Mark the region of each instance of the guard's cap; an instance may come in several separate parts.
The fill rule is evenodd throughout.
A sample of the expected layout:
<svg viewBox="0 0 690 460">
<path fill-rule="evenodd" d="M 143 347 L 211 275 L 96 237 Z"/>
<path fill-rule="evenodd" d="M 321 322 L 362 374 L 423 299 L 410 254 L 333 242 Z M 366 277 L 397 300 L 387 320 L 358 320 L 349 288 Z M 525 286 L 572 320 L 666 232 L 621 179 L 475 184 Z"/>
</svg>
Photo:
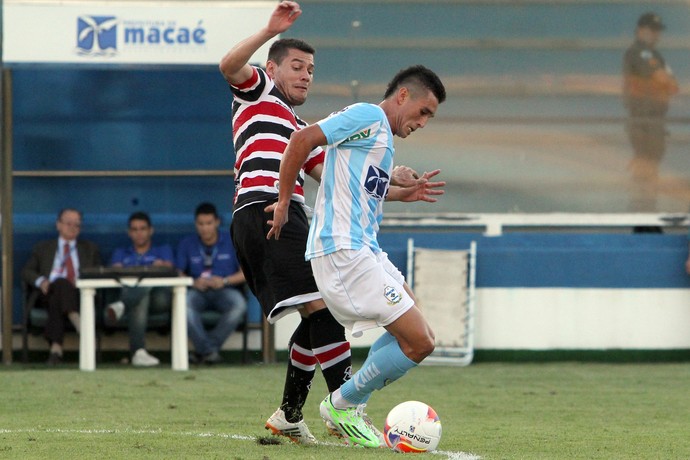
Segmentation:
<svg viewBox="0 0 690 460">
<path fill-rule="evenodd" d="M 640 16 L 637 23 L 638 27 L 647 27 L 653 30 L 659 31 L 665 29 L 665 26 L 662 22 L 660 16 L 652 12 L 648 12 Z"/>
</svg>

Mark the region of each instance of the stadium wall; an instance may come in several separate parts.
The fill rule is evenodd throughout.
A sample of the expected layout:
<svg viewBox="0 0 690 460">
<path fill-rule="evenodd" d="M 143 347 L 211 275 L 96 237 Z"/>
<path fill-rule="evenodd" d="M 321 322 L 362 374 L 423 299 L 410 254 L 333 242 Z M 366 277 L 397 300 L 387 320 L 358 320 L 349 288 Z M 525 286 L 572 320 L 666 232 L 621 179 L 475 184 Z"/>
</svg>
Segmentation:
<svg viewBox="0 0 690 460">
<path fill-rule="evenodd" d="M 642 350 L 673 351 L 690 349 L 690 279 L 683 269 L 688 250 L 686 235 L 638 234 L 511 233 L 496 237 L 454 231 L 440 232 L 423 231 L 419 232 L 391 231 L 382 234 L 382 245 L 394 263 L 404 271 L 406 265 L 407 237 L 415 238 L 415 246 L 450 249 L 465 249 L 473 239 L 477 244 L 477 287 L 475 333 L 475 346 L 478 351 L 563 351 Z M 276 344 L 286 344 L 297 317 L 280 321 L 277 327 Z M 359 339 L 352 339 L 353 347 L 367 347 L 381 334 L 379 329 Z"/>
</svg>

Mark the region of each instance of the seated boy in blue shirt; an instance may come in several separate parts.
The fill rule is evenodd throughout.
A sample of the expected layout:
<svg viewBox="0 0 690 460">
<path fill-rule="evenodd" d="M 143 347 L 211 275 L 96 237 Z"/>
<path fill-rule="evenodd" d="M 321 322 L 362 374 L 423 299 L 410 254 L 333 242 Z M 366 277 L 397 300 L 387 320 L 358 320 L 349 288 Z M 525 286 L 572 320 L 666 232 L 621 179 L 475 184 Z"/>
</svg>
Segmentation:
<svg viewBox="0 0 690 460">
<path fill-rule="evenodd" d="M 178 247 L 176 265 L 179 270 L 194 279 L 194 283 L 187 293 L 187 311 L 188 333 L 195 349 L 195 354 L 190 355 L 190 362 L 213 364 L 221 361 L 220 351 L 225 341 L 244 320 L 247 307 L 247 301 L 240 287 L 245 283 L 244 275 L 240 268 L 228 230 L 219 231 L 220 219 L 215 206 L 210 203 L 201 203 L 195 211 L 195 224 L 197 233 L 181 240 Z M 221 315 L 216 325 L 209 331 L 205 330 L 202 319 L 202 313 L 207 310 L 217 310 Z"/>
<path fill-rule="evenodd" d="M 109 304 L 106 311 L 109 322 L 117 322 L 124 314 L 127 318 L 130 343 L 131 361 L 134 366 L 154 366 L 160 363 L 159 359 L 148 353 L 145 347 L 145 336 L 149 313 L 170 312 L 172 293 L 169 287 L 132 287 L 124 286 L 121 290 L 120 301 Z M 110 265 L 114 267 L 153 266 L 167 266 L 172 267 L 174 258 L 172 249 L 169 245 L 153 246 L 152 237 L 154 231 L 149 215 L 143 212 L 135 212 L 128 218 L 128 232 L 132 245 L 115 249 L 111 258 Z"/>
</svg>

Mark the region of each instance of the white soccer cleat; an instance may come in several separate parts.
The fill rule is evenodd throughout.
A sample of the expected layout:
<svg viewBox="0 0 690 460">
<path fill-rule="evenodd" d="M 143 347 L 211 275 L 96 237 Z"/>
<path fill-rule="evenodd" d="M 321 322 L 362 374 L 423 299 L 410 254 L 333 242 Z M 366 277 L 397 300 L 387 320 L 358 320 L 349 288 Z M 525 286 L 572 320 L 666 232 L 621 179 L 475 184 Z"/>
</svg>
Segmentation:
<svg viewBox="0 0 690 460">
<path fill-rule="evenodd" d="M 339 438 L 343 439 L 343 436 L 337 428 L 330 420 L 326 419 L 324 419 L 325 424 L 329 435 Z"/>
<path fill-rule="evenodd" d="M 274 435 L 287 437 L 293 442 L 306 445 L 318 443 L 316 439 L 310 432 L 304 420 L 292 423 L 287 421 L 283 410 L 279 409 L 266 421 L 265 428 L 271 431 Z"/>
</svg>

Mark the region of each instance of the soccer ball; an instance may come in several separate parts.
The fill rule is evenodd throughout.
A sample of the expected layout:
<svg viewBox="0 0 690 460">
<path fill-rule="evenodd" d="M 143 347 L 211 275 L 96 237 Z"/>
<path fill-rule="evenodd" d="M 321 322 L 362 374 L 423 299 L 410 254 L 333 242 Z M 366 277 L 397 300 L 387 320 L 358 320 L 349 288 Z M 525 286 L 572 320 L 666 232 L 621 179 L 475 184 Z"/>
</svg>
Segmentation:
<svg viewBox="0 0 690 460">
<path fill-rule="evenodd" d="M 394 407 L 387 416 L 384 428 L 385 443 L 395 451 L 407 453 L 418 453 L 434 451 L 438 446 L 442 433 L 442 428 L 440 420 L 434 409 L 422 402 L 416 401 L 406 401 Z"/>
</svg>

